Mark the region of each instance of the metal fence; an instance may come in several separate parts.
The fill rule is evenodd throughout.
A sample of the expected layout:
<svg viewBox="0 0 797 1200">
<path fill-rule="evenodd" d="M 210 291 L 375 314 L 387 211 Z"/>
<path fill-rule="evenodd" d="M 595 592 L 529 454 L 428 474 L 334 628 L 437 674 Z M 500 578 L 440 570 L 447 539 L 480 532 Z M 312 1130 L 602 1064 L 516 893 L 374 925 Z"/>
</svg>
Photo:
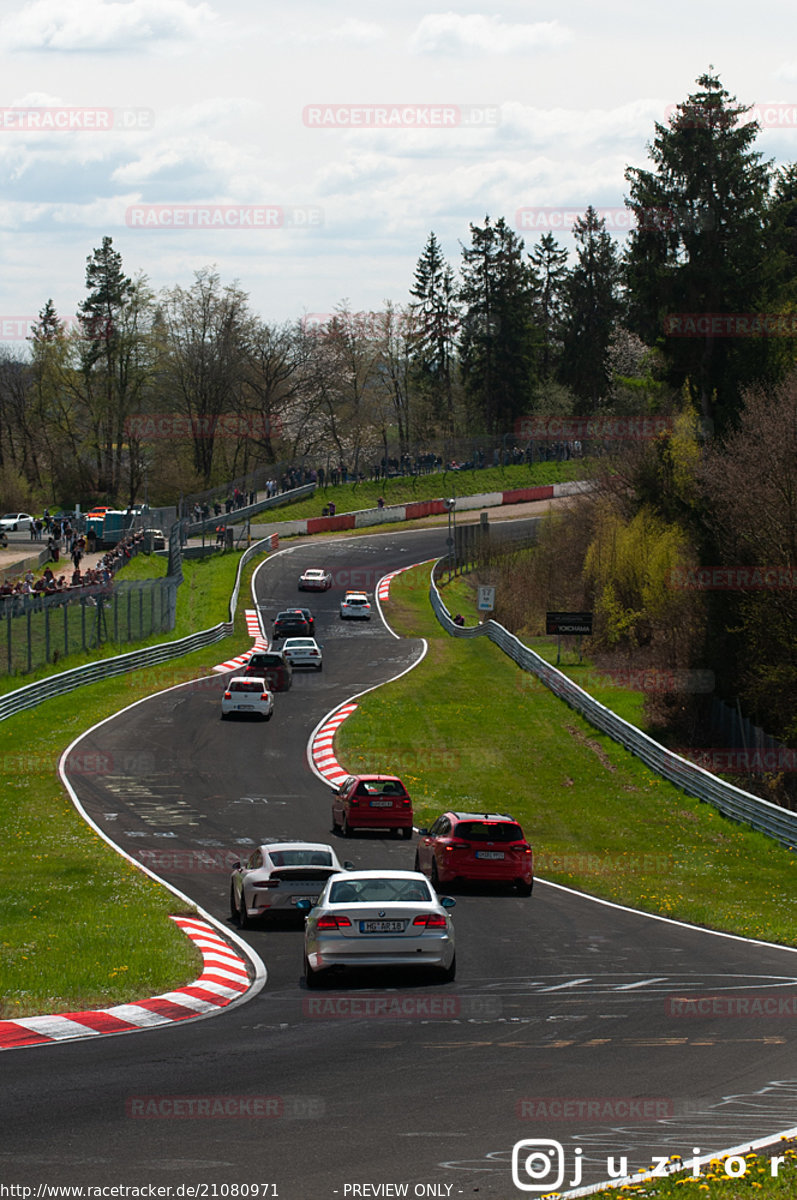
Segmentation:
<svg viewBox="0 0 797 1200">
<path fill-rule="evenodd" d="M 0 673 L 11 675 L 28 673 L 73 654 L 93 650 L 107 643 L 122 645 L 167 632 L 174 628 L 178 579 L 166 577 L 150 580 L 123 582 L 76 588 L 47 595 L 12 595 L 0 601 Z"/>
<path fill-rule="evenodd" d="M 596 727 L 644 761 L 650 768 L 689 794 L 711 804 L 726 816 L 766 834 L 790 849 L 797 849 L 797 814 L 725 782 L 709 772 L 666 748 L 598 702 L 565 675 L 543 659 L 497 622 L 490 620 L 479 626 L 463 627 L 455 625 L 440 595 L 435 582 L 436 563 L 430 579 L 430 601 L 438 620 L 447 633 L 455 637 L 487 636 L 521 668 L 533 674 L 556 695 Z M 446 560 L 441 558 L 438 563 L 444 568 Z"/>
<path fill-rule="evenodd" d="M 237 605 L 243 568 L 255 555 L 265 552 L 272 545 L 269 538 L 252 545 L 240 558 L 230 603 L 230 620 L 181 639 L 112 657 L 58 674 L 28 685 L 0 697 L 0 721 L 39 704 L 48 699 L 68 693 L 80 686 L 169 661 L 209 646 L 234 632 L 234 617 Z"/>
</svg>

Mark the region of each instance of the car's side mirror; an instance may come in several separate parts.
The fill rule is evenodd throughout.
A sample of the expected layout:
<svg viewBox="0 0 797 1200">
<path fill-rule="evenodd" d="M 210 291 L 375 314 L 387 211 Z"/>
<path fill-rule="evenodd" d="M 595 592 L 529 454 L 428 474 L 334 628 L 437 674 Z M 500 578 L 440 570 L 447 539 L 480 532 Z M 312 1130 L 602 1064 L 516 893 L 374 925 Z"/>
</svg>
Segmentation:
<svg viewBox="0 0 797 1200">
<path fill-rule="evenodd" d="M 456 906 L 456 900 L 452 897 L 448 896 L 444 896 L 439 899 L 440 904 L 445 908 L 452 908 Z"/>
<path fill-rule="evenodd" d="M 418 832 L 419 836 L 428 836 L 429 830 L 424 827 L 419 827 Z"/>
<path fill-rule="evenodd" d="M 296 908 L 303 911 L 310 911 L 313 907 L 313 903 L 310 899 L 304 898 L 299 898 L 296 903 Z"/>
<path fill-rule="evenodd" d="M 347 860 L 343 863 L 344 870 L 349 871 L 356 869 L 355 864 Z"/>
<path fill-rule="evenodd" d="M 231 863 L 231 870 L 236 870 L 241 869 L 242 864 L 239 859 L 237 859 Z"/>
</svg>

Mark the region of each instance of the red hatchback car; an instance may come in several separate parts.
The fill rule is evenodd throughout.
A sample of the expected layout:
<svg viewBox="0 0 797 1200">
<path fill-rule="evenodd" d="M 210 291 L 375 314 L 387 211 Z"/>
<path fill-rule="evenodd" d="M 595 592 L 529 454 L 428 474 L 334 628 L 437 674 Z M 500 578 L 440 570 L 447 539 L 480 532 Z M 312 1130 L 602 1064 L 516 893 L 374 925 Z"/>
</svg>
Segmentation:
<svg viewBox="0 0 797 1200">
<path fill-rule="evenodd" d="M 521 895 L 530 895 L 533 887 L 533 853 L 520 825 L 507 814 L 462 812 L 449 811 L 438 817 L 430 829 L 420 829 L 414 870 L 424 872 L 435 888 L 459 880 L 483 882 L 503 882 L 512 884 Z"/>
<path fill-rule="evenodd" d="M 391 830 L 407 839 L 413 835 L 413 814 L 412 803 L 401 780 L 395 776 L 375 775 L 350 776 L 337 788 L 332 804 L 332 823 L 334 832 L 340 830 L 345 838 L 357 829 Z"/>
</svg>

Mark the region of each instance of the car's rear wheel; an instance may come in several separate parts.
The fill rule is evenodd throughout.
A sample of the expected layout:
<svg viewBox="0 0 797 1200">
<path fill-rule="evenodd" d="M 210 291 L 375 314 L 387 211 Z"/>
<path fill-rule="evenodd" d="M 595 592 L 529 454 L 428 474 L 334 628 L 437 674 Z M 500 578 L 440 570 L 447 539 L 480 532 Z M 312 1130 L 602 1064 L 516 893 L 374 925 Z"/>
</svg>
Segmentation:
<svg viewBox="0 0 797 1200">
<path fill-rule="evenodd" d="M 332 813 L 332 832 L 337 834 L 340 830 L 340 824 L 337 819 L 335 815 L 335 811 L 333 808 Z"/>
<path fill-rule="evenodd" d="M 239 912 L 235 896 L 234 886 L 231 884 L 230 893 L 230 910 L 231 918 L 237 921 L 239 918 Z"/>
<path fill-rule="evenodd" d="M 247 929 L 251 928 L 252 922 L 247 912 L 244 889 L 242 887 L 240 903 L 238 910 L 238 921 L 241 929 Z"/>
<path fill-rule="evenodd" d="M 413 866 L 414 871 L 419 872 L 421 871 L 419 856 L 418 852 L 416 851 L 414 862 L 414 868 Z"/>
<path fill-rule="evenodd" d="M 322 671 L 323 667 L 323 663 L 319 663 L 317 669 L 318 671 Z"/>
<path fill-rule="evenodd" d="M 273 715 L 273 709 L 266 714 L 265 715 L 265 719 L 266 721 L 270 721 Z"/>
<path fill-rule="evenodd" d="M 533 883 L 528 883 L 521 879 L 515 880 L 515 888 L 519 895 L 524 896 L 531 896 L 533 888 Z"/>
<path fill-rule="evenodd" d="M 345 812 L 342 819 L 341 828 L 342 836 L 346 838 L 350 838 L 353 832 L 349 824 L 346 813 Z"/>
<path fill-rule="evenodd" d="M 316 989 L 320 986 L 320 982 L 319 974 L 313 971 L 306 956 L 304 957 L 304 976 L 306 987 L 309 989 Z"/>
<path fill-rule="evenodd" d="M 226 712 L 222 712 L 221 715 L 221 720 L 226 720 L 229 718 L 229 714 Z"/>
<path fill-rule="evenodd" d="M 402 835 L 405 840 L 409 840 L 411 838 L 413 831 L 412 826 L 408 827 L 404 827 L 402 831 Z"/>
<path fill-rule="evenodd" d="M 454 982 L 456 975 L 456 956 L 455 954 L 449 968 L 443 968 L 441 974 L 443 982 Z"/>
<path fill-rule="evenodd" d="M 439 874 L 436 862 L 433 858 L 432 862 L 431 873 L 431 884 L 436 891 L 439 887 Z"/>
</svg>

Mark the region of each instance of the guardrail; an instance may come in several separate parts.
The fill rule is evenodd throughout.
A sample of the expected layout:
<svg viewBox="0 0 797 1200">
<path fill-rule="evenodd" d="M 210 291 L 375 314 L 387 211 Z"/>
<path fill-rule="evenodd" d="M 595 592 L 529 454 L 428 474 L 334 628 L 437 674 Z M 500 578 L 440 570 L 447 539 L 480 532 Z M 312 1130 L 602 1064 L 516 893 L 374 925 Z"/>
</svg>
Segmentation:
<svg viewBox="0 0 797 1200">
<path fill-rule="evenodd" d="M 268 538 L 254 544 L 245 551 L 239 562 L 230 603 L 230 619 L 206 630 L 200 631 L 184 638 L 101 660 L 35 682 L 0 697 L 0 721 L 39 704 L 50 698 L 68 693 L 80 686 L 165 662 L 211 645 L 232 633 L 234 629 L 234 617 L 239 595 L 241 577 L 244 566 L 261 550 L 270 548 L 272 540 Z"/>
<path fill-rule="evenodd" d="M 532 673 L 556 695 L 596 727 L 644 761 L 650 768 L 689 794 L 713 806 L 726 816 L 769 836 L 790 849 L 797 849 L 797 814 L 726 782 L 702 768 L 669 750 L 601 704 L 555 667 L 548 663 L 492 618 L 480 626 L 463 627 L 455 625 L 439 593 L 434 578 L 435 563 L 430 582 L 430 600 L 436 617 L 446 632 L 455 637 L 487 636 L 522 669 Z"/>
</svg>

